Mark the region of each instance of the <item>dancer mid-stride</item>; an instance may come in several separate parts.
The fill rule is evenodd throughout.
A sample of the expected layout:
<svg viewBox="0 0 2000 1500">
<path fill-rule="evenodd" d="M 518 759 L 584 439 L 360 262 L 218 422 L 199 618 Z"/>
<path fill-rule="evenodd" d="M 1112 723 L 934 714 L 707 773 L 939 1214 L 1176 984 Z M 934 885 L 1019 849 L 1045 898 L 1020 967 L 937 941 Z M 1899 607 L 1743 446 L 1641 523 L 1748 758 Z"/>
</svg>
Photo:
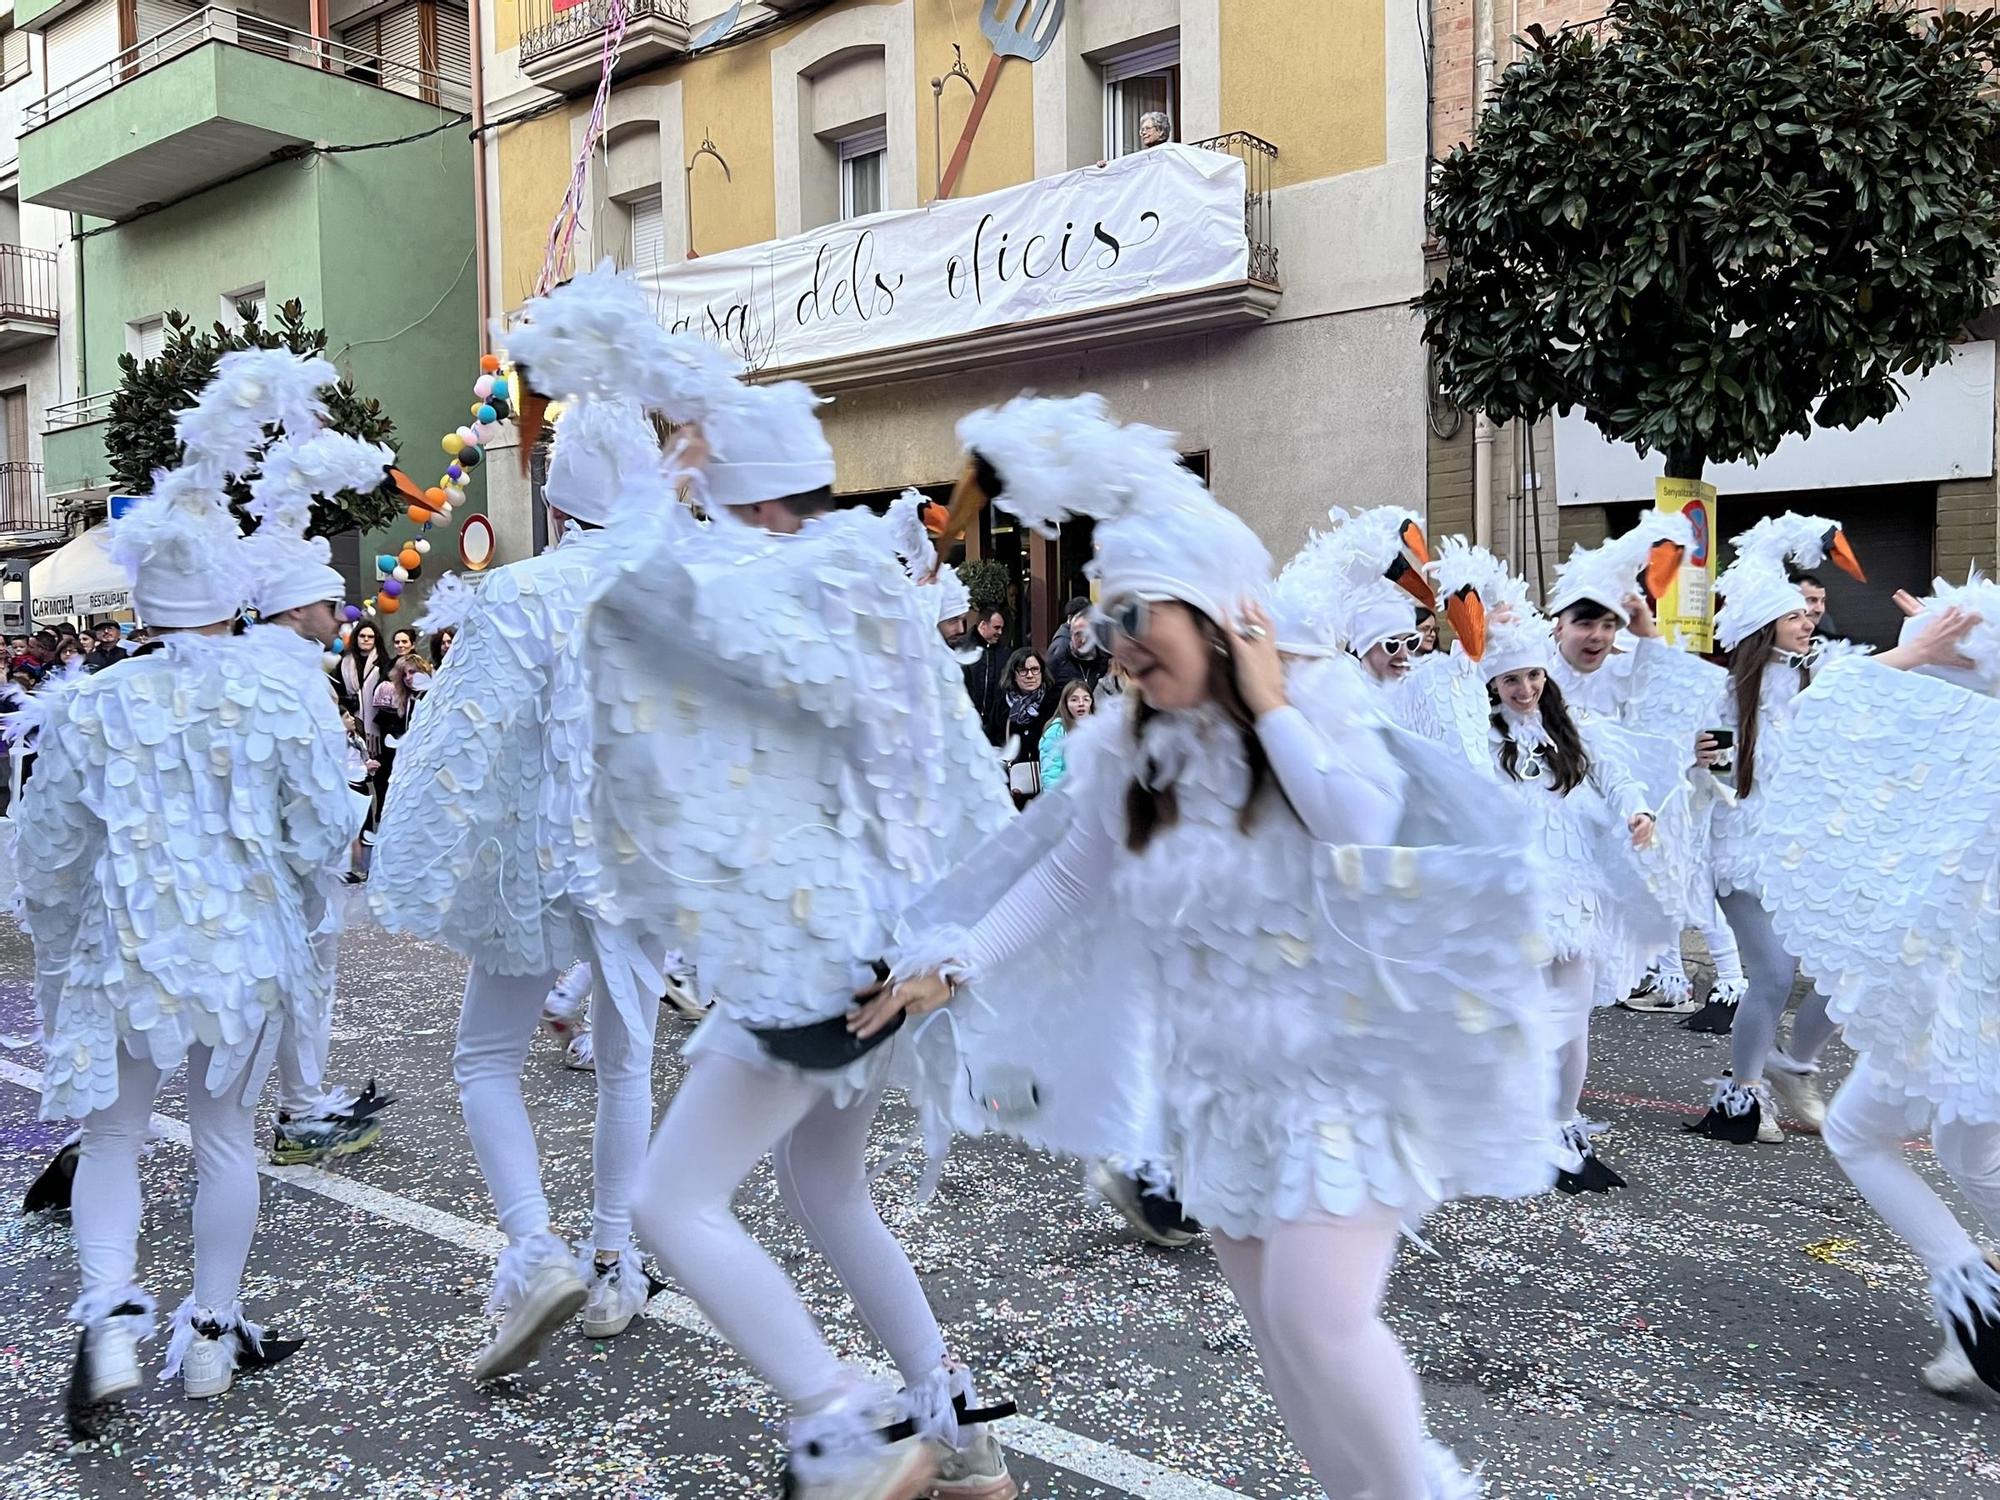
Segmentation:
<svg viewBox="0 0 2000 1500">
<path fill-rule="evenodd" d="M 1563 1139 L 1565 1163 L 1556 1185 L 1565 1193 L 1600 1192 L 1625 1186 L 1624 1179 L 1598 1156 L 1591 1139 L 1605 1128 L 1581 1115 L 1593 1010 L 1619 996 L 1679 929 L 1669 906 L 1655 893 L 1636 852 L 1655 845 L 1658 805 L 1626 766 L 1604 725 L 1572 713 L 1550 672 L 1555 650 L 1549 621 L 1528 602 L 1526 585 L 1486 550 L 1447 538 L 1434 570 L 1464 656 L 1474 660 L 1488 695 L 1488 731 L 1482 749 L 1484 767 L 1517 796 L 1539 834 L 1554 898 L 1547 933 L 1553 959 L 1549 973 L 1561 1038 L 1555 1124 Z"/>
<path fill-rule="evenodd" d="M 865 511 L 832 508 L 833 456 L 804 386 L 736 387 L 732 381 L 698 422 L 692 450 L 706 458 L 689 482 L 712 522 L 676 507 L 621 549 L 627 567 L 593 606 L 587 626 L 596 698 L 594 821 L 608 885 L 625 916 L 684 948 L 715 1008 L 686 1048 L 691 1064 L 648 1153 L 635 1200 L 640 1235 L 714 1326 L 791 1408 L 787 1493 L 803 1500 L 1008 1500 L 1017 1490 L 965 1368 L 954 1362 L 909 1260 L 872 1205 L 865 1151 L 869 1127 L 900 1045 L 869 1050 L 847 1034 L 843 1015 L 887 951 L 894 915 L 981 837 L 1010 820 L 1009 800 L 939 624 L 937 594 L 905 573 L 890 523 Z M 787 1276 L 736 1220 L 731 1198 L 768 1153 L 787 1209 L 830 1263 L 904 1381 L 898 1396 L 834 1356 Z"/>
<path fill-rule="evenodd" d="M 1210 1230 L 1288 1428 L 1321 1486 L 1341 1500 L 1458 1500 L 1478 1487 L 1425 1431 L 1419 1385 L 1379 1307 L 1401 1231 L 1446 1197 L 1542 1192 L 1552 1177 L 1553 1046 L 1535 922 L 1541 904 L 1524 819 L 1458 759 L 1387 726 L 1378 693 L 1345 658 L 1286 663 L 1262 603 L 1271 585 L 1269 556 L 1250 530 L 1179 466 L 1168 434 L 1112 423 L 1098 397 L 1019 401 L 961 424 L 977 486 L 1029 524 L 1048 531 L 1070 516 L 1094 516 L 1101 613 L 1133 690 L 1074 735 L 1062 804 L 1043 803 L 971 856 L 915 913 L 894 967 L 901 983 L 862 1006 L 850 1023 L 859 1039 L 966 994 L 924 1032 L 956 1031 L 974 1087 L 955 1095 L 958 1118 L 1080 1155 L 1145 1161 Z"/>
<path fill-rule="evenodd" d="M 589 591 L 614 563 L 613 517 L 676 505 L 647 409 L 671 411 L 675 373 L 702 348 L 661 331 L 638 285 L 606 268 L 582 276 L 523 309 L 529 321 L 509 334 L 510 353 L 530 381 L 569 400 L 557 429 L 545 490 L 558 545 L 486 576 L 474 596 L 432 611 L 458 628 L 451 652 L 404 739 L 377 843 L 369 898 L 379 921 L 449 945 L 471 959 L 453 1062 L 468 1135 L 506 1237 L 489 1305 L 500 1325 L 472 1366 L 478 1381 L 510 1376 L 535 1361 L 548 1334 L 580 1309 L 586 1335 L 607 1338 L 626 1331 L 647 1300 L 648 1285 L 631 1234 L 630 1195 L 652 1122 L 651 1059 L 665 953 L 611 919 L 601 901 L 587 811 L 590 773 L 589 661 L 580 624 Z M 520 1075 L 552 985 L 575 959 L 588 959 L 595 977 L 591 1034 L 597 1079 L 591 1236 L 572 1252 L 554 1233 Z"/>
<path fill-rule="evenodd" d="M 1788 789 L 1777 779 L 1797 700 L 1828 652 L 1825 643 L 1814 643 L 1806 598 L 1789 576 L 1788 566 L 1815 567 L 1826 557 L 1859 577 L 1859 566 L 1840 528 L 1821 518 L 1788 513 L 1759 522 L 1736 539 L 1737 556 L 1718 581 L 1717 642 L 1728 655 L 1729 688 L 1714 710 L 1717 727 L 1732 734 L 1733 763 L 1724 777 L 1734 803 L 1716 810 L 1712 848 L 1715 879 L 1723 913 L 1738 941 L 1749 986 L 1731 1029 L 1730 1075 L 1715 1081 L 1708 1111 L 1686 1127 L 1700 1135 L 1737 1144 L 1783 1141 L 1771 1088 L 1777 1087 L 1796 1116 L 1823 1121 L 1826 1108 L 1811 1081 L 1819 1054 L 1836 1029 L 1823 994 L 1814 989 L 1800 1005 L 1786 1046 L 1777 1037 L 1799 968 L 1774 931 L 1761 884 L 1771 834 L 1766 822 L 1771 807 L 1783 804 Z M 1928 632 L 1872 660 L 1878 669 L 1947 664 L 1959 660 L 1955 642 Z"/>
<path fill-rule="evenodd" d="M 1936 1162 L 1960 1188 L 1990 1237 L 2000 1243 L 2000 931 L 1991 895 L 2000 783 L 2000 590 L 1987 582 L 1950 588 L 1939 582 L 1929 606 L 1906 623 L 1903 642 L 1927 659 L 1916 672 L 1893 672 L 1864 657 L 1834 662 L 1797 699 L 1791 733 L 1765 753 L 1773 789 L 1760 868 L 1766 907 L 1777 934 L 1827 996 L 1829 1013 L 1860 1058 L 1829 1108 L 1823 1135 L 1841 1169 L 1923 1262 L 1945 1345 L 1922 1375 L 1931 1389 L 1953 1394 L 1983 1383 L 2000 1391 L 2000 1257 L 1977 1244 L 1956 1215 L 1905 1159 L 1906 1142 L 1930 1134 Z"/>
<path fill-rule="evenodd" d="M 286 1025 L 315 1026 L 331 998 L 331 978 L 313 936 L 338 887 L 365 806 L 348 788 L 343 730 L 321 676 L 273 643 L 280 627 L 230 633 L 250 584 L 245 550 L 224 484 L 257 471 L 267 424 L 283 424 L 289 438 L 263 460 L 266 481 L 310 485 L 285 449 L 320 442 L 305 477 L 341 468 L 340 487 L 379 481 L 389 452 L 317 432 L 333 367 L 276 350 L 226 354 L 197 404 L 177 417 L 184 466 L 155 474 L 152 492 L 113 525 L 110 555 L 132 575 L 134 609 L 164 644 L 82 680 L 38 693 L 22 711 L 31 721 L 37 761 L 12 822 L 20 911 L 34 945 L 43 1034 L 42 1117 L 83 1121 L 71 1212 L 83 1289 L 70 1314 L 83 1329 L 69 1391 L 72 1431 L 92 1435 L 98 1406 L 121 1400 L 140 1385 L 137 1344 L 151 1333 L 154 1302 L 136 1281 L 141 1223 L 140 1159 L 157 1094 L 184 1062 L 195 1173 L 193 1290 L 174 1315 L 166 1369 L 193 1399 L 225 1393 L 239 1367 L 269 1364 L 296 1348 L 247 1319 L 239 1294 L 259 1208 L 253 1109 Z"/>
</svg>

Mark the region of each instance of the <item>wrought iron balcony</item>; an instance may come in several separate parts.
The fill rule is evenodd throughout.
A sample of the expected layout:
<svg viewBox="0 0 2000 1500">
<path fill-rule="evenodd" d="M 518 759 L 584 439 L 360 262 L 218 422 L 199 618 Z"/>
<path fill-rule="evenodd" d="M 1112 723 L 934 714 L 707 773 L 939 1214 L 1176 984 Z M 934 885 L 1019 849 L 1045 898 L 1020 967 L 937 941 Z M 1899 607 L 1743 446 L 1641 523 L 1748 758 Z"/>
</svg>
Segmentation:
<svg viewBox="0 0 2000 1500">
<path fill-rule="evenodd" d="M 522 72 L 544 87 L 568 88 L 595 78 L 601 70 L 603 42 L 615 0 L 520 0 L 521 33 L 518 56 Z M 621 69 L 657 62 L 686 51 L 690 33 L 687 0 L 623 0 L 627 28 L 620 56 Z"/>
<path fill-rule="evenodd" d="M 134 79 L 140 78 L 210 42 L 220 43 L 347 78 L 454 110 L 469 108 L 470 86 L 463 72 L 423 68 L 288 27 L 262 16 L 206 6 L 27 105 L 20 128 L 25 135 Z"/>
<path fill-rule="evenodd" d="M 0 551 L 17 550 L 50 543 L 60 538 L 64 528 L 58 508 L 45 493 L 42 464 L 27 462 L 0 462 Z"/>
<path fill-rule="evenodd" d="M 1245 225 L 1250 253 L 1249 264 L 1251 281 L 1275 288 L 1280 286 L 1279 255 L 1272 227 L 1272 181 L 1279 152 L 1276 146 L 1248 132 L 1238 132 L 1189 143 L 1194 147 L 1235 157 L 1244 163 L 1246 176 Z"/>
<path fill-rule="evenodd" d="M 59 321 L 58 266 L 56 252 L 0 242 L 0 350 L 18 348 L 56 335 Z"/>
</svg>

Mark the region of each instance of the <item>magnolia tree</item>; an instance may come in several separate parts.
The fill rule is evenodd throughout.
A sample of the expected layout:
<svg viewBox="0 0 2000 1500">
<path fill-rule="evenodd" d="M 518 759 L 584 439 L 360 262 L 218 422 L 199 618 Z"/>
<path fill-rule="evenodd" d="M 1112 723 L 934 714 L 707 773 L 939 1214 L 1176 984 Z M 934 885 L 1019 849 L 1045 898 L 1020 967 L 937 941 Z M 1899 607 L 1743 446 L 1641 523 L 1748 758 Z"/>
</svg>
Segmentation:
<svg viewBox="0 0 2000 1500">
<path fill-rule="evenodd" d="M 234 327 L 217 322 L 209 333 L 196 332 L 184 313 L 168 313 L 165 345 L 160 356 L 143 364 L 129 354 L 120 358 L 122 381 L 112 400 L 106 439 L 111 477 L 121 493 L 148 494 L 155 470 L 180 464 L 184 452 L 173 431 L 176 414 L 194 404 L 225 353 L 249 348 L 288 349 L 297 354 L 324 355 L 328 341 L 325 330 L 307 327 L 302 304 L 294 298 L 279 307 L 276 327 L 266 326 L 253 304 L 239 304 L 240 320 Z M 315 502 L 308 534 L 324 536 L 383 528 L 397 521 L 407 503 L 386 476 L 382 484 L 366 492 L 346 491 Z M 325 394 L 332 428 L 341 433 L 394 447 L 394 426 L 377 401 L 360 397 L 351 382 L 343 378 Z M 240 518 L 249 498 L 247 484 L 231 480 L 231 502 Z"/>
<path fill-rule="evenodd" d="M 1602 28 L 1553 34 L 1529 27 L 1523 58 L 1501 75 L 1472 144 L 1457 146 L 1436 170 L 1429 201 L 1432 224 L 1451 260 L 1421 304 L 1444 390 L 1498 421 L 1578 408 L 1609 438 L 1664 453 L 1668 477 L 1699 479 L 1706 463 L 1761 458 L 1789 434 L 1854 425 L 1892 412 L 1903 396 L 1897 379 L 1936 367 L 1990 299 L 2000 218 L 2000 104 L 1991 93 L 2000 25 L 1992 13 L 1930 13 L 1870 0 L 1616 0 Z"/>
</svg>

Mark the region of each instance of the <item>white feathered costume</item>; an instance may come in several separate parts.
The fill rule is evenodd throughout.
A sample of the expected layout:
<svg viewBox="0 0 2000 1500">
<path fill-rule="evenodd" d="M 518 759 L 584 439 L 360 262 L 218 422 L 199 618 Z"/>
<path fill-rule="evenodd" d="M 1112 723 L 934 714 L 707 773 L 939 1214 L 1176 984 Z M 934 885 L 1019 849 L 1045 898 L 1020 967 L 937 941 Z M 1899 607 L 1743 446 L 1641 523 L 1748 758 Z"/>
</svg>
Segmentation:
<svg viewBox="0 0 2000 1500">
<path fill-rule="evenodd" d="M 1415 1216 L 1448 1197 L 1539 1192 L 1552 1178 L 1550 1039 L 1534 916 L 1540 897 L 1524 824 L 1450 758 L 1394 730 L 1351 662 L 1309 662 L 1291 668 L 1283 729 L 1301 752 L 1287 795 L 1262 797 L 1247 831 L 1238 825 L 1250 775 L 1240 731 L 1213 709 L 1152 716 L 1135 728 L 1132 694 L 1075 734 L 1069 777 L 1000 838 L 979 849 L 910 916 L 898 973 L 943 969 L 965 981 L 950 1016 L 968 1059 L 954 1111 L 964 1129 L 1004 1129 L 1041 1146 L 1143 1166 L 1168 1179 L 1189 1213 L 1231 1236 L 1263 1236 L 1278 1222 L 1383 1204 Z M 1039 529 L 1078 513 L 1098 516 L 1095 574 L 1106 597 L 1173 598 L 1227 623 L 1243 599 L 1267 596 L 1270 560 L 1256 537 L 1178 466 L 1167 434 L 1111 423 L 1098 397 L 1019 402 L 965 420 L 960 439 L 1001 477 L 999 503 Z M 1394 839 L 1381 847 L 1328 846 L 1307 830 L 1357 774 L 1402 807 Z M 1173 792 L 1178 812 L 1138 854 L 1127 848 L 1126 795 L 1135 780 Z M 1062 891 L 1088 903 L 1090 922 L 1076 923 Z"/>
<path fill-rule="evenodd" d="M 707 392 L 733 383 L 733 367 L 707 345 L 661 331 L 636 284 L 605 265 L 528 306 L 528 321 L 505 335 L 510 354 L 542 388 L 573 398 L 561 417 L 548 486 L 595 530 L 568 527 L 549 552 L 495 569 L 473 587 L 439 592 L 427 623 L 457 627 L 452 650 L 402 739 L 369 881 L 371 907 L 383 925 L 446 944 L 501 975 L 554 975 L 586 955 L 578 921 L 603 917 L 597 848 L 590 821 L 592 738 L 589 659 L 582 624 L 588 597 L 621 562 L 622 528 L 680 508 L 646 411 L 685 420 L 698 415 Z M 656 981 L 612 922 L 599 922 L 596 942 L 638 966 L 633 980 L 640 990 Z M 643 1003 L 612 966 L 605 979 L 618 1006 Z"/>
<path fill-rule="evenodd" d="M 760 1057 L 745 1027 L 793 1028 L 841 1016 L 873 963 L 887 954 L 894 917 L 982 837 L 1008 822 L 1012 811 L 955 660 L 938 635 L 938 587 L 920 586 L 897 552 L 915 543 L 887 519 L 856 508 L 814 515 L 795 535 L 774 535 L 730 518 L 732 473 L 769 498 L 773 468 L 797 467 L 799 491 L 831 479 L 831 460 L 803 385 L 738 388 L 701 424 L 709 465 L 694 476 L 713 522 L 676 507 L 650 516 L 622 547 L 616 573 L 589 614 L 596 772 L 591 801 L 605 881 L 620 914 L 682 948 L 716 1008 L 690 1049 L 720 1046 Z M 897 1049 L 883 1047 L 860 1070 L 873 1076 Z"/>
<path fill-rule="evenodd" d="M 170 1073 L 197 1042 L 211 1049 L 207 1075 L 190 1086 L 255 1097 L 288 1012 L 309 1020 L 331 1001 L 331 978 L 312 945 L 366 807 L 348 788 L 344 733 L 318 664 L 304 672 L 290 632 L 260 627 L 241 637 L 177 633 L 99 674 L 47 685 L 22 707 L 16 726 L 32 739 L 36 767 L 11 821 L 19 911 L 36 949 L 36 989 L 47 1043 L 41 1106 L 43 1118 L 80 1118 L 116 1100 L 121 1046 Z M 251 473 L 269 422 L 295 433 L 317 430 L 331 367 L 277 350 L 228 354 L 198 403 L 176 422 L 188 454 L 183 468 L 156 474 L 152 493 L 112 526 L 111 558 L 136 576 L 135 599 L 146 623 L 182 627 L 229 621 L 250 589 L 249 557 L 221 485 L 231 473 Z"/>
</svg>

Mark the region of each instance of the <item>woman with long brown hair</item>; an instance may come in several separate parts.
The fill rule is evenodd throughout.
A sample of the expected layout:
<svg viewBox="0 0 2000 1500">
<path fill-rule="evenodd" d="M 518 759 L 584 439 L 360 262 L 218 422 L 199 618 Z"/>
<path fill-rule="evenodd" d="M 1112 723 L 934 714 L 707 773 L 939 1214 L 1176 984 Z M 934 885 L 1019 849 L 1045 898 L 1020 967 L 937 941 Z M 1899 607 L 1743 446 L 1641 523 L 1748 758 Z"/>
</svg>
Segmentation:
<svg viewBox="0 0 2000 1500">
<path fill-rule="evenodd" d="M 1811 1081 L 1817 1055 L 1835 1031 L 1824 996 L 1814 991 L 1800 1005 L 1787 1046 L 1778 1046 L 1778 1032 L 1797 976 L 1797 963 L 1774 932 L 1757 873 L 1773 791 L 1759 775 L 1791 728 L 1792 710 L 1827 648 L 1814 642 L 1809 606 L 1788 568 L 1817 566 L 1826 556 L 1858 573 L 1840 528 L 1825 519 L 1788 514 L 1758 523 L 1737 540 L 1737 558 L 1717 582 L 1724 604 L 1715 621 L 1717 641 L 1727 655 L 1729 683 L 1716 712 L 1716 727 L 1731 736 L 1732 763 L 1722 770 L 1731 803 L 1715 812 L 1713 843 L 1715 877 L 1721 909 L 1739 943 L 1748 987 L 1732 1028 L 1730 1076 L 1715 1081 L 1707 1113 L 1687 1127 L 1694 1133 L 1737 1144 L 1782 1140 L 1773 1084 L 1802 1123 L 1817 1131 L 1826 1109 Z M 1940 619 L 1940 623 L 1874 661 L 1894 669 L 1960 663 L 1957 646 L 1972 622 Z"/>
<path fill-rule="evenodd" d="M 968 857 L 964 871 L 923 903 L 940 925 L 912 933 L 894 965 L 899 983 L 858 1009 L 851 1024 L 860 1035 L 941 1006 L 967 985 L 984 1001 L 953 1008 L 976 1098 L 956 1101 L 958 1122 L 1140 1170 L 1208 1226 L 1290 1432 L 1329 1494 L 1454 1500 L 1477 1492 L 1448 1450 L 1426 1438 L 1418 1383 L 1379 1308 L 1401 1231 L 1447 1197 L 1540 1192 L 1552 1176 L 1550 1043 L 1541 975 L 1518 939 L 1538 908 L 1519 815 L 1493 803 L 1461 761 L 1388 727 L 1376 693 L 1347 660 L 1287 660 L 1266 609 L 1271 560 L 1252 532 L 1177 464 L 1165 433 L 1113 425 L 1098 398 L 1015 402 L 960 426 L 996 501 L 1043 530 L 1074 514 L 1094 515 L 1101 616 L 1132 689 L 1065 740 L 1071 796 L 1048 800 Z M 1070 917 L 1087 901 L 1093 917 L 1081 940 Z"/>
</svg>

